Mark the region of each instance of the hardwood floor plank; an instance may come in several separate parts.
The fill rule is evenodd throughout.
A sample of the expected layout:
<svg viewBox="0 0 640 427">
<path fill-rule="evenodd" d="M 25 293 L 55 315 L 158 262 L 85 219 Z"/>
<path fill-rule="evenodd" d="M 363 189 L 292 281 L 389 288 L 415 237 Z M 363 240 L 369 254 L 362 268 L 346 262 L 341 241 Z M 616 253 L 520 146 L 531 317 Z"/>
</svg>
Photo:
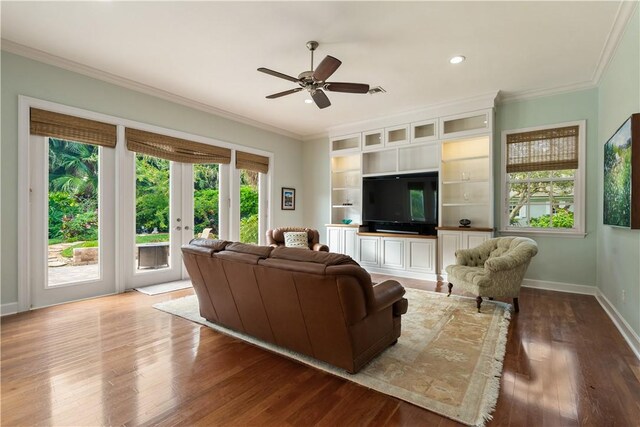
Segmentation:
<svg viewBox="0 0 640 427">
<path fill-rule="evenodd" d="M 3 425 L 165 425 L 233 425 L 300 426 L 316 425 L 459 426 L 457 422 L 269 352 L 151 307 L 154 303 L 190 295 L 191 289 L 153 296 L 133 292 L 42 309 L 1 318 L 0 323 L 1 364 L 0 407 Z M 492 420 L 486 426 L 639 426 L 640 414 L 640 364 L 604 311 L 592 296 L 523 289 L 520 298 L 521 311 L 511 319 L 499 399 Z M 397 279 L 406 286 L 446 293 L 444 285 L 412 279 Z M 376 282 L 389 277 L 374 274 Z"/>
</svg>

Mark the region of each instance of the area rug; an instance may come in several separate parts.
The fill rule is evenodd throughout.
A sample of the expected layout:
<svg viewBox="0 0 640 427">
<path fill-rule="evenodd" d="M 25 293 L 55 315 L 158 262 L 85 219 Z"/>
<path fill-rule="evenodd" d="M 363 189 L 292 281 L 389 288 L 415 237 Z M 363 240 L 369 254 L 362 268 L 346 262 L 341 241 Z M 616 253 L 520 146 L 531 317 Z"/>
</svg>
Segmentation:
<svg viewBox="0 0 640 427">
<path fill-rule="evenodd" d="M 176 281 L 136 288 L 134 289 L 147 295 L 155 295 L 168 292 L 184 289 L 192 287 L 192 284 L 190 280 L 183 280 L 179 281 Z"/>
<path fill-rule="evenodd" d="M 491 301 L 483 302 L 482 313 L 477 313 L 475 298 L 468 298 L 406 288 L 406 297 L 409 301 L 409 310 L 402 318 L 402 334 L 396 345 L 388 348 L 358 373 L 353 375 L 325 363 L 209 322 L 200 316 L 196 295 L 155 304 L 153 307 L 210 327 L 218 331 L 291 358 L 367 387 L 392 396 L 465 424 L 481 426 L 490 418 L 497 401 L 510 316 L 510 304 Z"/>
</svg>

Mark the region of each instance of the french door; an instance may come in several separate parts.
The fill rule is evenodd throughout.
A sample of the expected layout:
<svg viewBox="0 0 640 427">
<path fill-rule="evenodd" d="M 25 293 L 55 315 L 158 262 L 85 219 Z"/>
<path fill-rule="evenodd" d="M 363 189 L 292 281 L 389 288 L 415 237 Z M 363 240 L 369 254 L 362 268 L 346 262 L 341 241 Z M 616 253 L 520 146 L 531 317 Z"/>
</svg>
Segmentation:
<svg viewBox="0 0 640 427">
<path fill-rule="evenodd" d="M 115 293 L 115 189 L 114 178 L 116 150 L 94 145 L 40 136 L 31 135 L 29 140 L 30 164 L 29 213 L 30 230 L 29 235 L 30 261 L 29 278 L 32 309 L 80 299 Z"/>
<path fill-rule="evenodd" d="M 218 238 L 226 231 L 220 227 L 227 214 L 219 210 L 219 196 L 220 181 L 225 181 L 219 169 L 229 170 L 225 166 L 214 164 L 190 164 L 170 161 L 142 154 L 130 153 L 134 157 L 135 169 L 129 180 L 134 191 L 129 196 L 128 208 L 124 209 L 125 215 L 123 235 L 126 243 L 124 253 L 125 279 L 126 289 L 180 280 L 189 278 L 183 264 L 180 247 L 204 233 L 210 238 Z"/>
</svg>

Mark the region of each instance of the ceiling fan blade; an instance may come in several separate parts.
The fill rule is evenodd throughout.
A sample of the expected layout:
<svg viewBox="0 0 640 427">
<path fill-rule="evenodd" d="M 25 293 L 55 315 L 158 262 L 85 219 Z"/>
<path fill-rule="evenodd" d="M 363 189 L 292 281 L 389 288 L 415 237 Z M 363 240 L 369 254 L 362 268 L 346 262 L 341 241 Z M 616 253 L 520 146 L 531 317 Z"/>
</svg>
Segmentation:
<svg viewBox="0 0 640 427">
<path fill-rule="evenodd" d="M 336 92 L 354 93 L 363 94 L 369 92 L 369 85 L 367 84 L 354 83 L 332 82 L 327 82 L 324 86 L 325 90 Z"/>
<path fill-rule="evenodd" d="M 297 83 L 299 82 L 299 79 L 284 74 L 276 71 L 261 67 L 257 69 L 258 71 L 277 77 Z"/>
<path fill-rule="evenodd" d="M 300 87 L 301 88 L 297 88 L 281 92 L 267 96 L 265 97 L 268 99 L 273 99 L 292 94 L 300 91 L 304 89 Z"/>
<path fill-rule="evenodd" d="M 313 74 L 313 79 L 317 81 L 324 81 L 332 75 L 338 68 L 341 64 L 341 61 L 331 56 L 326 56 L 320 63 L 317 67 Z"/>
<path fill-rule="evenodd" d="M 325 108 L 331 105 L 331 103 L 326 95 L 321 89 L 318 89 L 311 93 L 313 99 L 317 106 L 321 109 Z"/>
</svg>

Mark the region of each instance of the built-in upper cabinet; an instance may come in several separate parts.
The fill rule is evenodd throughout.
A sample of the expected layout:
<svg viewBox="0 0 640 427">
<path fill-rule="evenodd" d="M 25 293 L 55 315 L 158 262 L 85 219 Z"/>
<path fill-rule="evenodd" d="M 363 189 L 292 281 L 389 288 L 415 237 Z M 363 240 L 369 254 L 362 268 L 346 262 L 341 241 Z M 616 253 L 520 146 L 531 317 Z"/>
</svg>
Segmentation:
<svg viewBox="0 0 640 427">
<path fill-rule="evenodd" d="M 385 133 L 384 129 L 378 129 L 376 130 L 367 131 L 362 133 L 362 150 L 365 151 L 374 149 L 378 149 L 384 147 L 385 141 Z"/>
<path fill-rule="evenodd" d="M 333 138 L 330 140 L 331 148 L 331 152 L 334 153 L 350 152 L 353 151 L 355 152 L 360 151 L 361 143 L 361 133 L 349 135 Z"/>
<path fill-rule="evenodd" d="M 440 118 L 440 138 L 443 139 L 453 138 L 482 133 L 490 132 L 491 126 L 491 110 L 486 110 L 475 113 L 468 113 Z"/>
<path fill-rule="evenodd" d="M 409 143 L 410 139 L 409 134 L 409 125 L 399 125 L 385 128 L 385 138 L 387 146 L 395 146 Z"/>
<path fill-rule="evenodd" d="M 411 143 L 421 143 L 426 142 L 433 141 L 438 139 L 437 124 L 436 118 L 431 120 L 423 121 L 419 122 L 411 123 L 410 127 L 411 131 Z"/>
</svg>

